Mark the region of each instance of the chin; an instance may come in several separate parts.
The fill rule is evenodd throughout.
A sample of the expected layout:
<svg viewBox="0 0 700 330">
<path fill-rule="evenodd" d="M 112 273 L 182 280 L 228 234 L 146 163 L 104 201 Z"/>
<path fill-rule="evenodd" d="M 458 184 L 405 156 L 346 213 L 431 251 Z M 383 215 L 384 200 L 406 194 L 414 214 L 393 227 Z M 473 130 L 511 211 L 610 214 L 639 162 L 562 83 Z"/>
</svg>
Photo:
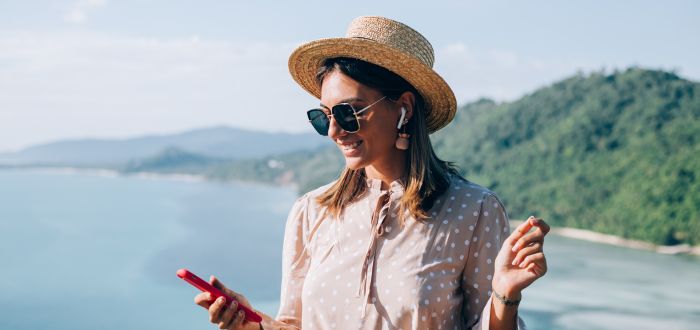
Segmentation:
<svg viewBox="0 0 700 330">
<path fill-rule="evenodd" d="M 366 162 L 362 159 L 361 158 L 349 157 L 345 157 L 346 167 L 349 169 L 354 170 L 358 170 L 366 167 L 367 166 Z"/>
</svg>

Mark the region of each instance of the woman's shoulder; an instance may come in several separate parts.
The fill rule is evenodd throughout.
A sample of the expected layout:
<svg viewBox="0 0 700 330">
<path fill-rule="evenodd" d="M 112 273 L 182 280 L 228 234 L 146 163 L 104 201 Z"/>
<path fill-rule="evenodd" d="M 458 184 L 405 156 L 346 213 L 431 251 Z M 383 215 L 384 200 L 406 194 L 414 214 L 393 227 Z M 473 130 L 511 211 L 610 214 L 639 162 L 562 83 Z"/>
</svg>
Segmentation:
<svg viewBox="0 0 700 330">
<path fill-rule="evenodd" d="M 451 183 L 444 198 L 444 203 L 442 210 L 448 218 L 451 216 L 460 219 L 472 219 L 472 221 L 458 222 L 465 226 L 477 226 L 473 221 L 477 221 L 483 225 L 481 228 L 488 232 L 490 227 L 499 226 L 507 226 L 508 220 L 508 216 L 503 203 L 496 193 L 485 187 L 470 181 L 458 175 L 451 176 Z"/>
<path fill-rule="evenodd" d="M 314 189 L 305 193 L 296 200 L 295 205 L 299 205 L 303 206 L 307 208 L 311 207 L 312 208 L 318 208 L 319 206 L 317 201 L 318 197 L 328 190 L 331 186 L 335 184 L 336 180 Z"/>
<path fill-rule="evenodd" d="M 326 191 L 332 186 L 336 183 L 337 179 L 333 181 L 328 183 L 322 186 L 316 188 L 303 194 L 300 198 L 301 199 L 306 198 L 315 199 Z"/>
<path fill-rule="evenodd" d="M 468 213 L 480 213 L 486 210 L 500 209 L 505 212 L 504 204 L 498 195 L 493 191 L 483 186 L 470 181 L 459 175 L 453 174 L 450 178 L 450 185 L 443 196 L 445 200 L 455 201 L 462 205 L 459 210 Z"/>
<path fill-rule="evenodd" d="M 293 216 L 297 218 L 303 218 L 308 220 L 310 218 L 316 218 L 316 215 L 320 215 L 321 207 L 317 200 L 319 196 L 329 189 L 336 182 L 334 181 L 327 184 L 314 189 L 305 193 L 301 196 L 297 198 L 290 212 L 290 217 Z"/>
<path fill-rule="evenodd" d="M 500 200 L 496 193 L 489 189 L 485 187 L 470 181 L 460 175 L 456 174 L 452 174 L 450 177 L 450 185 L 445 194 L 458 195 L 460 194 L 466 197 L 474 197 L 478 198 L 482 200 L 486 198 L 492 198 L 500 201 Z"/>
</svg>

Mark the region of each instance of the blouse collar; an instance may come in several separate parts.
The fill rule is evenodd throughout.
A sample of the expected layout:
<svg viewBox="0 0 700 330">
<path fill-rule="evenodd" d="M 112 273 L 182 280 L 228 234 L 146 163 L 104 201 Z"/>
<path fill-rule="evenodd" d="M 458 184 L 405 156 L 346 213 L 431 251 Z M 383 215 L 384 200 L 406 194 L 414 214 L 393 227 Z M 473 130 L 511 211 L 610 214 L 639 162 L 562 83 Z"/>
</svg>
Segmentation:
<svg viewBox="0 0 700 330">
<path fill-rule="evenodd" d="M 371 178 L 367 178 L 367 185 L 371 192 L 375 194 L 380 194 L 389 191 L 392 197 L 396 196 L 397 197 L 402 195 L 405 189 L 405 186 L 402 179 L 397 179 L 393 181 L 389 184 L 389 190 L 381 190 L 382 182 L 380 179 Z"/>
</svg>

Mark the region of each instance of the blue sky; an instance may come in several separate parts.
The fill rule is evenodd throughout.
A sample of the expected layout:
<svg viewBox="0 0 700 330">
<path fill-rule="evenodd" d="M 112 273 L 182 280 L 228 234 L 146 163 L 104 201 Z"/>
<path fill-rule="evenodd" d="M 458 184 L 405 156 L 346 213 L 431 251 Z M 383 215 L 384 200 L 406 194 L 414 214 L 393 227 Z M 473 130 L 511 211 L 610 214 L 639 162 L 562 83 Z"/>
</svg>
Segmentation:
<svg viewBox="0 0 700 330">
<path fill-rule="evenodd" d="M 436 70 L 451 84 L 461 104 L 486 96 L 501 101 L 513 100 L 536 89 L 581 71 L 622 69 L 632 65 L 672 70 L 691 80 L 700 80 L 700 43 L 696 40 L 700 27 L 700 2 L 694 1 L 378 1 L 262 1 L 66 0 L 20 1 L 0 0 L 0 151 L 15 150 L 33 144 L 67 138 L 122 138 L 148 134 L 161 134 L 214 125 L 223 125 L 269 131 L 310 131 L 303 112 L 318 102 L 297 87 L 287 73 L 287 57 L 297 44 L 318 38 L 342 36 L 351 18 L 362 15 L 382 15 L 407 23 L 429 38 L 436 52 Z"/>
</svg>

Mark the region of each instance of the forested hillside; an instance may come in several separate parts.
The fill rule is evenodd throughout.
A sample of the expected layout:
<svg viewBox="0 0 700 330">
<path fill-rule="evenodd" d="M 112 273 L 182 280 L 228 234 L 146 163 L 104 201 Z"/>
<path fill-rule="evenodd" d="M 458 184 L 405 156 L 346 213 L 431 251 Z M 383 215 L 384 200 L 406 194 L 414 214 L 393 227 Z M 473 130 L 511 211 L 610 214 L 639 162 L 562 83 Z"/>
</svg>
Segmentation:
<svg viewBox="0 0 700 330">
<path fill-rule="evenodd" d="M 700 174 L 700 84 L 682 79 L 671 73 L 638 69 L 608 75 L 599 73 L 586 76 L 576 76 L 537 91 L 515 102 L 497 105 L 484 100 L 462 108 L 452 125 L 436 134 L 434 141 L 441 157 L 458 163 L 467 177 L 500 193 L 513 218 L 523 218 L 532 213 L 543 216 L 554 224 L 582 228 L 665 244 L 700 243 L 700 186 L 697 181 Z"/>
<path fill-rule="evenodd" d="M 455 162 L 466 178 L 494 190 L 504 201 L 512 218 L 522 219 L 533 213 L 556 225 L 575 227 L 663 244 L 700 244 L 700 84 L 683 79 L 672 73 L 634 68 L 622 72 L 578 75 L 541 89 L 514 102 L 498 104 L 488 100 L 480 100 L 460 108 L 453 123 L 431 137 L 440 157 Z M 297 184 L 301 193 L 335 179 L 343 163 L 340 153 L 332 147 L 313 151 L 307 151 L 255 160 L 248 160 L 210 166 L 206 171 L 208 176 L 220 179 L 234 179 Z"/>
</svg>

